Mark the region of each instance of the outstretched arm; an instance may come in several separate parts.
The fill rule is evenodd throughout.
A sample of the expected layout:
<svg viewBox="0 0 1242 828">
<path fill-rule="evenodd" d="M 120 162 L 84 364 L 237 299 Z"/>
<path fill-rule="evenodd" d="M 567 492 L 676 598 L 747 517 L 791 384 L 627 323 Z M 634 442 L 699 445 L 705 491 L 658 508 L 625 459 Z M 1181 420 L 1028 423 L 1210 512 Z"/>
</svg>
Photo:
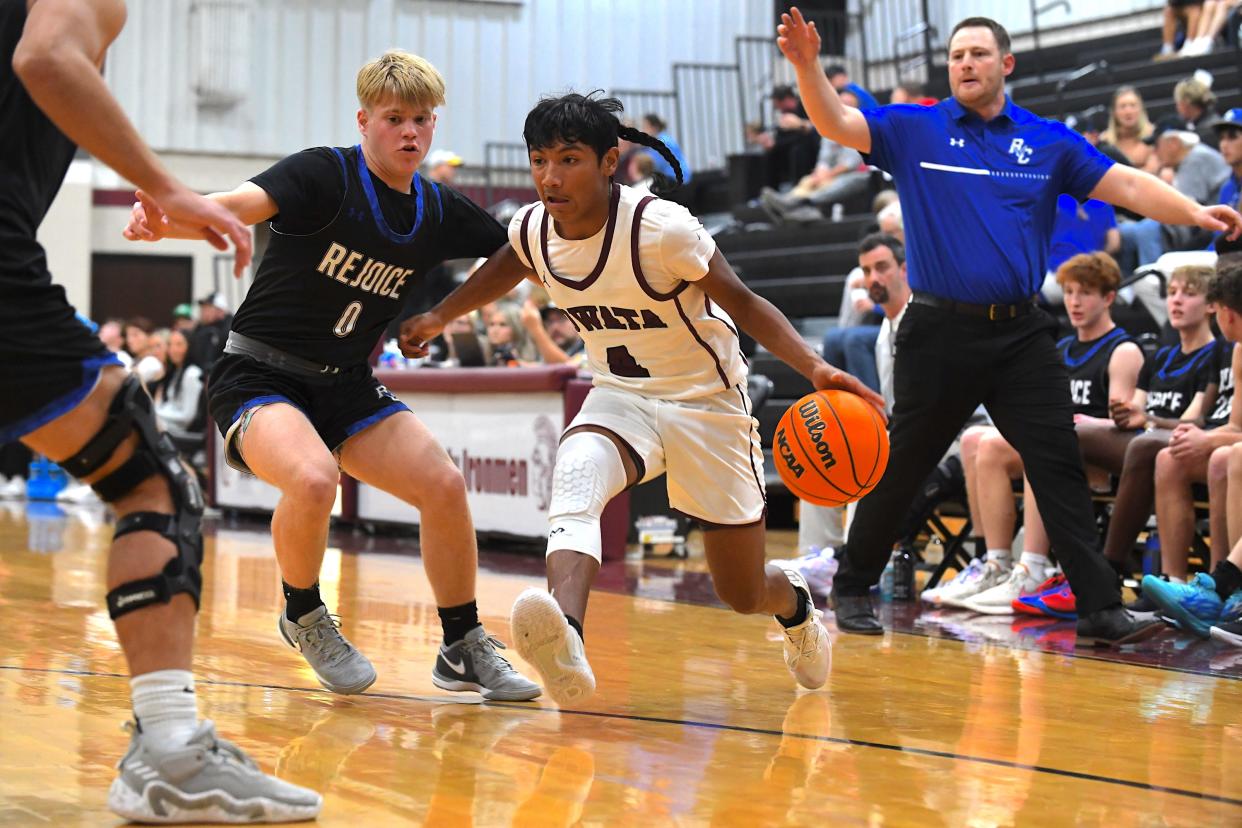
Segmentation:
<svg viewBox="0 0 1242 828">
<path fill-rule="evenodd" d="M 1242 217 L 1232 208 L 1226 205 L 1202 206 L 1153 175 L 1121 164 L 1115 164 L 1104 175 L 1091 193 L 1091 197 L 1128 209 L 1164 224 L 1193 225 L 1215 232 L 1227 232 L 1229 240 L 1235 239 L 1242 231 Z"/>
<path fill-rule="evenodd" d="M 191 239 L 205 239 L 204 228 L 183 222 L 170 219 L 150 196 L 140 189 L 135 193 L 138 200 L 132 207 L 130 221 L 122 233 L 125 238 L 132 241 L 158 241 L 164 238 Z M 268 220 L 278 213 L 278 206 L 268 193 L 252 182 L 246 181 L 233 191 L 211 194 L 207 198 L 228 210 L 243 224 L 249 226 Z"/>
<path fill-rule="evenodd" d="M 871 138 L 869 126 L 859 109 L 845 105 L 830 84 L 819 62 L 820 37 L 813 22 L 807 22 L 796 7 L 791 7 L 788 13 L 782 14 L 782 22 L 778 27 L 777 46 L 794 67 L 802 104 L 820 135 L 865 153 L 871 150 Z"/>
<path fill-rule="evenodd" d="M 883 415 L 885 408 L 883 397 L 851 375 L 825 362 L 794 329 L 786 317 L 767 300 L 753 293 L 738 277 L 718 249 L 710 259 L 708 274 L 696 283 L 713 301 L 725 310 L 736 324 L 770 352 L 804 376 L 819 390 L 836 388 L 861 396 L 876 407 Z"/>
<path fill-rule="evenodd" d="M 502 297 L 523 280 L 535 274 L 522 262 L 510 244 L 506 244 L 495 253 L 468 279 L 428 312 L 411 317 L 402 324 L 399 337 L 402 354 L 409 358 L 425 357 L 428 352 L 427 343 L 441 332 L 447 323 Z"/>
<path fill-rule="evenodd" d="M 226 248 L 225 236 L 232 240 L 236 249 L 235 270 L 239 275 L 251 259 L 250 232 L 226 210 L 189 190 L 165 169 L 137 132 L 99 74 L 105 53 L 124 25 L 126 14 L 123 0 L 41 0 L 31 8 L 13 57 L 13 70 L 35 103 L 68 138 L 151 195 L 166 213 L 180 221 L 202 228 L 202 237 L 221 250 Z"/>
</svg>

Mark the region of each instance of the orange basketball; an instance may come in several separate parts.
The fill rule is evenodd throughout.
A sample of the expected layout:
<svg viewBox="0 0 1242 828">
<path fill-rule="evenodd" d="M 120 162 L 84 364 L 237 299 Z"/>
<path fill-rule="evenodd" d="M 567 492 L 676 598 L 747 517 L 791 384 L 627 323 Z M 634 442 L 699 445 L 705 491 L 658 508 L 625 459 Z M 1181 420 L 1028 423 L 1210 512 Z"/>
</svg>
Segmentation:
<svg viewBox="0 0 1242 828">
<path fill-rule="evenodd" d="M 884 421 L 876 409 L 857 395 L 838 390 L 812 392 L 792 405 L 782 416 L 774 435 L 774 460 L 781 478 L 791 492 L 803 501 L 822 506 L 840 506 L 859 499 L 868 493 L 882 477 L 889 457 L 889 442 Z"/>
</svg>

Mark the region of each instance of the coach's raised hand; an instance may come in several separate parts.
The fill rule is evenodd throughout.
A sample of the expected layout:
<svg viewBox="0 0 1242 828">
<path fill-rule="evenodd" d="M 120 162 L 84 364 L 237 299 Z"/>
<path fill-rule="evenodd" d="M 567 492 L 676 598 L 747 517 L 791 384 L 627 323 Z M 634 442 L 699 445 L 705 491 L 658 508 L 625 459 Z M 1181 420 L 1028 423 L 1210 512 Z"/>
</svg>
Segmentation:
<svg viewBox="0 0 1242 828">
<path fill-rule="evenodd" d="M 818 58 L 821 45 L 821 39 L 814 23 L 806 21 L 797 7 L 791 7 L 789 12 L 781 15 L 782 22 L 777 27 L 778 36 L 777 43 L 781 51 L 790 62 L 796 66 L 818 64 Z"/>
</svg>

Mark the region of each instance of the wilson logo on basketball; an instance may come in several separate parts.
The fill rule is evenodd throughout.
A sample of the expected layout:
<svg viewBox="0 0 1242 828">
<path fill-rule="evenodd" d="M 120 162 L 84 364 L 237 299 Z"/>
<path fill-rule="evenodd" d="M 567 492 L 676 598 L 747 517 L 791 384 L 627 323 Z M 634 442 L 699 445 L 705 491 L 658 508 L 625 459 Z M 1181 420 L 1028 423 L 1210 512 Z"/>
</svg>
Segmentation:
<svg viewBox="0 0 1242 828">
<path fill-rule="evenodd" d="M 830 447 L 823 437 L 826 425 L 819 413 L 818 404 L 813 400 L 799 406 L 799 413 L 803 419 L 803 424 L 812 440 L 815 451 L 819 455 L 823 469 L 829 469 L 836 465 L 836 460 L 833 455 Z"/>
<path fill-rule="evenodd" d="M 783 414 L 774 435 L 777 471 L 790 492 L 806 502 L 824 506 L 840 506 L 860 498 L 869 492 L 881 478 L 887 463 L 889 449 L 886 429 L 880 412 L 860 397 L 843 391 L 832 390 L 814 392 L 791 405 Z"/>
</svg>

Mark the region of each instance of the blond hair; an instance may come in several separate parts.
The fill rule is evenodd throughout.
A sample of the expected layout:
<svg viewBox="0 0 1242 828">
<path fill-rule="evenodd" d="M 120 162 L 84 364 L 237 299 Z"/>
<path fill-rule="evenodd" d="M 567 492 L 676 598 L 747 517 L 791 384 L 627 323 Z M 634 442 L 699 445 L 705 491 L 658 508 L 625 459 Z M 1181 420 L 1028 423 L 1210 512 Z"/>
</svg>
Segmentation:
<svg viewBox="0 0 1242 828">
<path fill-rule="evenodd" d="M 1116 90 L 1112 97 L 1109 112 L 1108 127 L 1100 136 L 1101 142 L 1117 145 L 1119 139 L 1129 137 L 1145 139 L 1155 130 L 1149 119 L 1142 96 L 1134 86 L 1123 85 Z M 1119 98 L 1127 94 L 1132 95 L 1137 99 L 1139 108 L 1139 116 L 1132 136 L 1123 135 L 1116 117 L 1116 105 Z"/>
<path fill-rule="evenodd" d="M 1168 278 L 1168 283 L 1179 282 L 1187 289 L 1198 295 L 1205 295 L 1209 285 L 1215 275 L 1215 267 L 1205 265 L 1183 265 L 1174 269 Z"/>
<path fill-rule="evenodd" d="M 404 104 L 432 109 L 445 103 L 445 83 L 443 77 L 431 63 L 422 57 L 397 49 L 390 49 L 377 58 L 367 63 L 358 72 L 356 84 L 357 98 L 362 109 L 370 110 L 387 101 L 395 100 Z"/>
</svg>

